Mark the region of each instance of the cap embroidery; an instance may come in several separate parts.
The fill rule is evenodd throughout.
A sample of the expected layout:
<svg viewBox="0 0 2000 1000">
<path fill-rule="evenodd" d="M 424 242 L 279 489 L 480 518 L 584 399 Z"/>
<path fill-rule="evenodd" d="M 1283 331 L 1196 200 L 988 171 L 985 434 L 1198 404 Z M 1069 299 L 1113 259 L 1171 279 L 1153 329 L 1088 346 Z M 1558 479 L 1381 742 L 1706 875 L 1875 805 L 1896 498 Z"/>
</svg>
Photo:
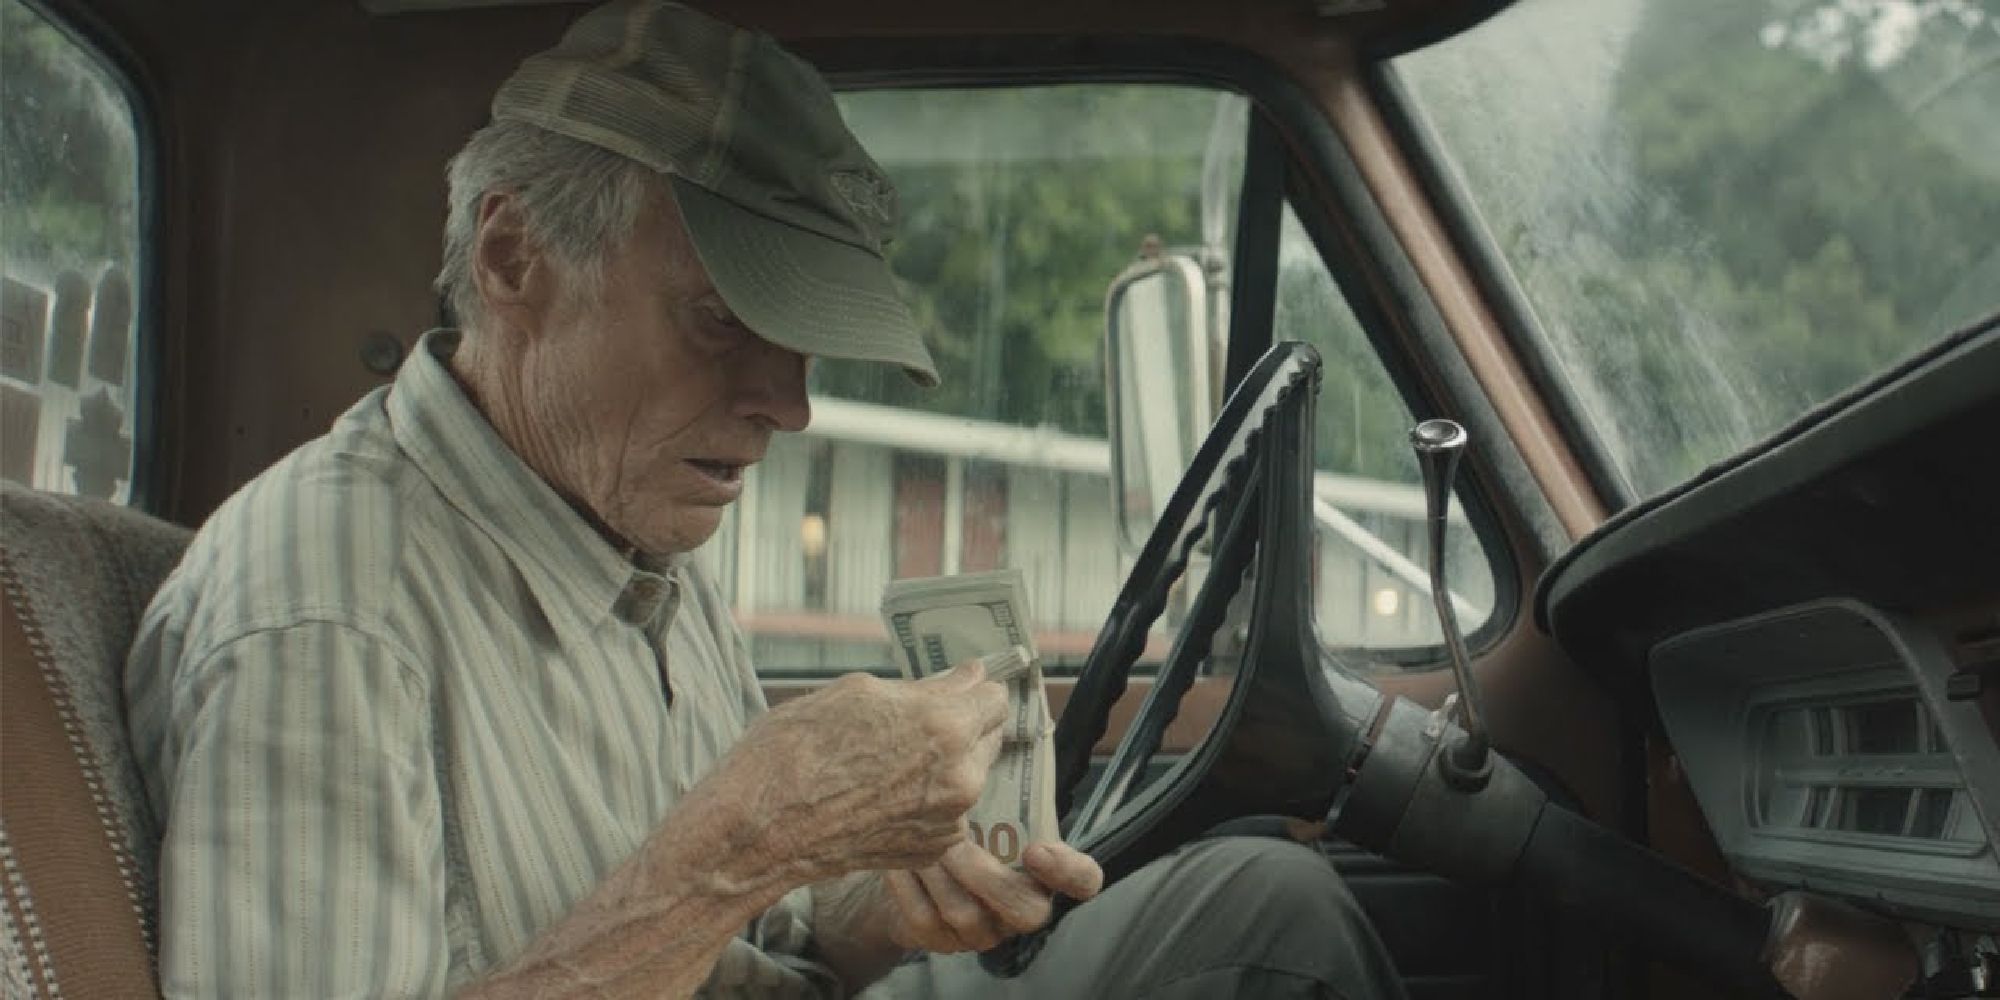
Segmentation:
<svg viewBox="0 0 2000 1000">
<path fill-rule="evenodd" d="M 893 220 L 894 191 L 886 179 L 870 172 L 855 170 L 838 170 L 830 175 L 831 184 L 835 192 L 856 216 L 879 227 L 888 227 Z"/>
</svg>

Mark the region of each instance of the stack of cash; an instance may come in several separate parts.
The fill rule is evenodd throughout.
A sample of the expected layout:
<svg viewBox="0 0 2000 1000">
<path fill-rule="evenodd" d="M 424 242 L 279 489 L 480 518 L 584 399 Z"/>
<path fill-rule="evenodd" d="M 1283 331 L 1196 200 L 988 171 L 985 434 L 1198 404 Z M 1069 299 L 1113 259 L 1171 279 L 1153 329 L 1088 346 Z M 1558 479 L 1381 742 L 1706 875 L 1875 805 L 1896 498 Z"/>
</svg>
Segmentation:
<svg viewBox="0 0 2000 1000">
<path fill-rule="evenodd" d="M 1054 803 L 1053 729 L 1039 659 L 1030 628 L 1023 577 L 1018 569 L 947 577 L 891 581 L 883 595 L 882 612 L 906 677 L 920 678 L 948 670 L 967 659 L 982 659 L 988 678 L 1006 684 L 1011 708 L 1001 747 L 981 799 L 967 818 L 973 839 L 1004 863 L 1016 864 L 1028 844 L 1060 839 Z"/>
</svg>

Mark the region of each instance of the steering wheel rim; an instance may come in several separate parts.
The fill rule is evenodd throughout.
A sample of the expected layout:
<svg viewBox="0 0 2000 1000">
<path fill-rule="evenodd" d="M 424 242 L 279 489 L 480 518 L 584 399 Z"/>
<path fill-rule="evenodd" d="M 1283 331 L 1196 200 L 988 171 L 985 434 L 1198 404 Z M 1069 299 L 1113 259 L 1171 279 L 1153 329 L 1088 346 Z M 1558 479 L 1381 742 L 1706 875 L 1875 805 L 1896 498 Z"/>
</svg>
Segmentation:
<svg viewBox="0 0 2000 1000">
<path fill-rule="evenodd" d="M 1131 668 L 1143 651 L 1149 629 L 1163 610 L 1171 587 L 1181 575 L 1191 551 L 1204 532 L 1202 516 L 1211 512 L 1227 489 L 1247 486 L 1247 468 L 1256 434 L 1269 421 L 1280 401 L 1303 384 L 1318 379 L 1318 353 L 1306 344 L 1288 343 L 1273 346 L 1232 392 L 1155 523 L 1084 662 L 1055 733 L 1056 810 L 1068 828 L 1075 791 L 1087 773 L 1092 749 L 1108 729 L 1110 708 L 1125 694 Z"/>
<path fill-rule="evenodd" d="M 1068 841 L 1098 861 L 1108 885 L 1221 821 L 1243 815 L 1276 813 L 1311 818 L 1322 817 L 1366 746 L 1365 735 L 1383 696 L 1333 663 L 1319 642 L 1310 611 L 1309 553 L 1294 540 L 1311 535 L 1312 415 L 1322 362 L 1310 345 L 1288 341 L 1270 349 L 1233 392 L 1163 511 L 1107 618 L 1055 730 L 1057 805 Z M 1172 587 L 1213 522 L 1223 525 L 1212 567 L 1150 695 L 1114 755 L 1108 782 L 1082 809 L 1071 811 L 1075 791 L 1088 769 L 1091 749 L 1108 728 L 1110 708 L 1127 690 L 1129 674 Z M 1230 695 L 1207 737 L 1157 781 L 1126 801 L 1132 781 L 1154 754 L 1254 557 L 1250 634 Z M 1071 903 L 1058 899 L 1055 918 L 1039 932 L 1010 940 L 982 956 L 982 965 L 998 976 L 1023 970 Z"/>
</svg>

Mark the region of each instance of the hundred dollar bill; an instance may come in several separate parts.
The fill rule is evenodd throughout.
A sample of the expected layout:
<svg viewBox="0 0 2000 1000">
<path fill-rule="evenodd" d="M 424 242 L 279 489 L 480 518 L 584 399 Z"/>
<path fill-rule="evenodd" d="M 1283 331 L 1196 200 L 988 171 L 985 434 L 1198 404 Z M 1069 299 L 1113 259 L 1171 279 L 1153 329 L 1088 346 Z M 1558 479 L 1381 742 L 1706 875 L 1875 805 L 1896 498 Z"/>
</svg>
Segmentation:
<svg viewBox="0 0 2000 1000">
<path fill-rule="evenodd" d="M 1025 648 L 1036 666 L 1036 682 L 1031 690 L 1025 685 L 1010 685 L 1010 694 L 1039 694 L 1039 658 L 1028 622 L 1029 611 L 1021 571 L 1012 569 L 945 577 L 893 580 L 884 590 L 882 614 L 899 654 L 899 666 L 906 677 L 919 678 L 948 670 L 960 662 L 1018 646 Z M 1044 698 L 1038 696 L 1018 704 L 1033 704 L 1036 715 L 1013 720 L 1027 727 L 1010 726 L 1009 739 L 1031 739 L 1046 717 Z"/>
<path fill-rule="evenodd" d="M 1002 861 L 1015 864 L 1028 844 L 1060 837 L 1054 808 L 1052 724 L 1042 683 L 1039 656 L 1034 647 L 1023 577 L 1017 569 L 949 577 L 893 581 L 885 590 L 882 611 L 906 677 L 920 678 L 944 671 L 967 659 L 982 659 L 987 675 L 1007 686 L 1010 712 L 999 753 L 980 802 L 967 818 L 975 840 Z"/>
<path fill-rule="evenodd" d="M 1017 645 L 1004 650 L 979 656 L 986 680 L 1005 684 L 1027 677 L 1036 664 L 1034 657 L 1025 647 Z"/>
</svg>

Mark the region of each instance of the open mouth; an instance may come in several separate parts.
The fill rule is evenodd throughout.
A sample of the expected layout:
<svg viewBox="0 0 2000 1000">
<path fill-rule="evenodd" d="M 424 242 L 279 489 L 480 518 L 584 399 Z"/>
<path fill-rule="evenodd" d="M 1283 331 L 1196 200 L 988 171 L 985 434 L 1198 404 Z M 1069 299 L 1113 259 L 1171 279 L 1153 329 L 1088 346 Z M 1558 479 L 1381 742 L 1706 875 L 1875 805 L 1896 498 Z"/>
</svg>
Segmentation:
<svg viewBox="0 0 2000 1000">
<path fill-rule="evenodd" d="M 724 484 L 733 484 L 740 481 L 744 466 L 725 462 L 689 458 L 688 463 L 711 479 Z"/>
</svg>

